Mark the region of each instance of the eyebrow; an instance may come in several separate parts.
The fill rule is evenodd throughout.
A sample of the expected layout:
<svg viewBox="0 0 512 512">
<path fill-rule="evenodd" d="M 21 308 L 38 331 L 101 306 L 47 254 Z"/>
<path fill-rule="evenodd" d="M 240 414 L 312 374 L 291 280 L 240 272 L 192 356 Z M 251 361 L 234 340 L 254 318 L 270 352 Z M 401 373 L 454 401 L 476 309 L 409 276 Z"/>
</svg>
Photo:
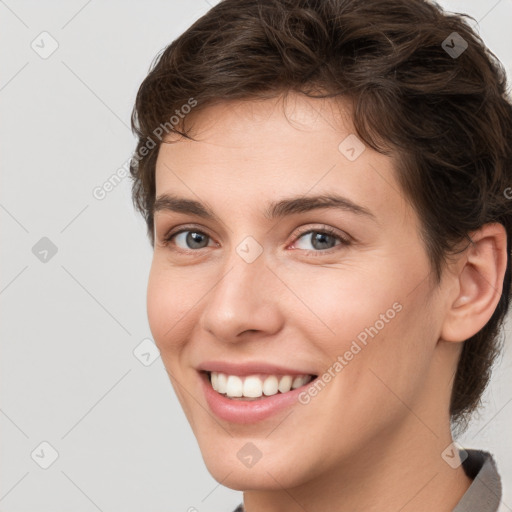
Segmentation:
<svg viewBox="0 0 512 512">
<path fill-rule="evenodd" d="M 355 203 L 349 199 L 337 194 L 323 194 L 314 196 L 298 196 L 287 198 L 268 204 L 264 211 L 264 215 L 267 219 L 271 220 L 289 215 L 308 212 L 313 210 L 326 208 L 331 209 L 338 209 L 350 212 L 360 216 L 365 216 L 377 222 L 376 217 L 371 211 L 364 207 Z M 159 211 L 172 211 L 180 213 L 196 215 L 202 218 L 219 221 L 219 218 L 205 205 L 195 200 L 183 198 L 172 194 L 161 194 L 156 199 L 153 208 L 153 214 Z"/>
</svg>

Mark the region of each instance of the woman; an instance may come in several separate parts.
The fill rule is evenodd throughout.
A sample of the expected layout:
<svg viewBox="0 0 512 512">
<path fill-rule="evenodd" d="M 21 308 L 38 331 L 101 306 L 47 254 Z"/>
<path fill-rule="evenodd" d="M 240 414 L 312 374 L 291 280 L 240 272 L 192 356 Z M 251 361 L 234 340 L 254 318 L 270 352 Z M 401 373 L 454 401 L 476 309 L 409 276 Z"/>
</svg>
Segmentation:
<svg viewBox="0 0 512 512">
<path fill-rule="evenodd" d="M 449 15 L 434 4 L 418 0 L 223 0 L 163 51 L 140 87 L 132 119 L 139 141 L 131 166 L 134 203 L 146 220 L 154 255 L 148 285 L 147 308 L 151 330 L 174 388 L 195 435 L 208 470 L 222 485 L 245 492 L 237 511 L 497 511 L 501 497 L 501 481 L 491 453 L 463 449 L 454 443 L 452 432 L 462 432 L 479 403 L 499 347 L 499 331 L 510 300 L 511 203 L 505 191 L 512 181 L 512 106 L 507 98 L 504 70 L 461 15 Z"/>
</svg>

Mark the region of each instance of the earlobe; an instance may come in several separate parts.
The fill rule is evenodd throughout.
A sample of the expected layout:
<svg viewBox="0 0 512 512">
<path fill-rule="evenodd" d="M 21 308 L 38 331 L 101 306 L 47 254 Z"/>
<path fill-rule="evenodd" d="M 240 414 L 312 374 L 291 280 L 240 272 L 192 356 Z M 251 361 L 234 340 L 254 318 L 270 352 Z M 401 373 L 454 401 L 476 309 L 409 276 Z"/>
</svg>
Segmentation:
<svg viewBox="0 0 512 512">
<path fill-rule="evenodd" d="M 459 342 L 464 341 L 480 331 L 490 319 L 496 308 L 502 293 L 503 283 L 507 262 L 507 238 L 504 226 L 498 223 L 491 223 L 483 226 L 478 230 L 470 233 L 472 242 L 459 257 L 453 277 L 457 282 L 455 288 L 457 292 L 455 297 L 449 297 L 447 303 L 448 307 L 440 336 L 443 341 Z"/>
</svg>

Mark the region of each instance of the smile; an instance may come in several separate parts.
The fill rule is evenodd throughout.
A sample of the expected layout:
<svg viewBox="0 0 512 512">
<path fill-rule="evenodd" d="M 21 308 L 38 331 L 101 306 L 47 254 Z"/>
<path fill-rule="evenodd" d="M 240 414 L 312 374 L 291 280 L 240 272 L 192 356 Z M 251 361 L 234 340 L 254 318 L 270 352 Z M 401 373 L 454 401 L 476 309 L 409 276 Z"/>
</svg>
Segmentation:
<svg viewBox="0 0 512 512">
<path fill-rule="evenodd" d="M 199 371 L 201 385 L 208 408 L 218 418 L 230 423 L 247 424 L 254 424 L 265 420 L 299 403 L 299 394 L 318 377 L 310 374 L 273 374 L 249 373 L 243 376 L 214 371 Z"/>
<path fill-rule="evenodd" d="M 208 372 L 209 380 L 212 387 L 218 393 L 232 399 L 245 400 L 258 400 L 262 397 L 275 395 L 279 393 L 283 394 L 295 389 L 304 386 L 316 377 L 312 375 L 278 375 L 258 374 L 243 376 L 231 375 L 221 372 Z"/>
</svg>

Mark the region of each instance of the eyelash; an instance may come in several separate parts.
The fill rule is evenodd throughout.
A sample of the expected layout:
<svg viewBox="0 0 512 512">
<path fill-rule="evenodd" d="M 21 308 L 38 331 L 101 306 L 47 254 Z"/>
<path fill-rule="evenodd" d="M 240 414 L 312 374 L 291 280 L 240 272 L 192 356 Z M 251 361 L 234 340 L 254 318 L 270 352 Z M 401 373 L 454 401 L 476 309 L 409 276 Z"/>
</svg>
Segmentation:
<svg viewBox="0 0 512 512">
<path fill-rule="evenodd" d="M 330 254 L 338 249 L 335 248 L 342 246 L 345 247 L 351 243 L 348 237 L 343 237 L 334 229 L 328 226 L 323 226 L 320 228 L 309 228 L 299 229 L 299 232 L 295 236 L 293 243 L 307 234 L 314 233 L 325 234 L 337 239 L 341 242 L 328 249 L 322 250 L 311 250 L 297 249 L 307 254 Z M 186 226 L 175 232 L 170 232 L 164 236 L 162 244 L 164 247 L 170 245 L 173 238 L 181 233 L 191 231 L 205 236 L 210 239 L 212 238 L 203 231 L 197 229 L 193 226 Z M 192 253 L 196 253 L 205 248 L 204 247 L 200 249 L 172 249 L 186 254 Z"/>
</svg>

